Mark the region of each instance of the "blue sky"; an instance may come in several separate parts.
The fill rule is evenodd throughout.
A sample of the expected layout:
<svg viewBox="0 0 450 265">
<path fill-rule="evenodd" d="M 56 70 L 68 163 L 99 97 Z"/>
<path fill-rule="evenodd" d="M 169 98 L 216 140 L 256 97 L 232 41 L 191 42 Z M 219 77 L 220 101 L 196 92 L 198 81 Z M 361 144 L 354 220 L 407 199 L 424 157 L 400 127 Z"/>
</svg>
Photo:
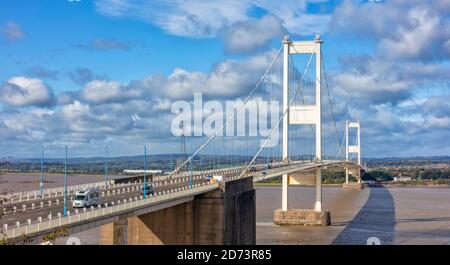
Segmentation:
<svg viewBox="0 0 450 265">
<path fill-rule="evenodd" d="M 166 34 L 159 28 L 140 21 L 125 18 L 121 19 L 101 15 L 97 12 L 93 1 L 74 2 L 45 0 L 43 1 L 7 1 L 3 4 L 0 19 L 4 24 L 11 20 L 20 26 L 26 35 L 26 41 L 19 41 L 12 43 L 2 43 L 1 57 L 10 59 L 2 62 L 2 72 L 0 78 L 4 81 L 13 75 L 26 72 L 27 68 L 34 64 L 63 72 L 68 72 L 80 67 L 95 69 L 97 73 L 104 74 L 112 79 L 123 82 L 140 78 L 150 73 L 162 73 L 169 74 L 176 66 L 191 70 L 207 71 L 214 62 L 224 58 L 220 44 L 212 39 L 192 39 Z M 56 92 L 76 89 L 73 83 L 62 75 L 57 81 L 53 80 L 48 81 Z M 124 47 L 90 50 L 89 44 L 96 40 L 102 40 L 106 42 L 116 42 Z M 198 60 L 205 50 L 209 51 L 211 55 Z M 172 50 L 180 50 L 175 54 Z M 188 51 L 183 47 L 189 47 Z"/>
<path fill-rule="evenodd" d="M 264 70 L 273 51 L 279 48 L 282 36 L 288 32 L 294 39 L 310 39 L 318 32 L 326 42 L 323 50 L 340 127 L 346 120 L 362 120 L 364 157 L 434 155 L 449 155 L 450 101 L 450 4 L 443 0 L 429 5 L 421 1 L 344 1 L 308 0 L 276 2 L 265 0 L 231 1 L 187 1 L 99 0 L 72 2 L 65 0 L 44 0 L 38 1 L 10 0 L 0 3 L 0 157 L 37 157 L 41 144 L 48 146 L 50 156 L 60 156 L 63 145 L 68 144 L 78 156 L 98 155 L 98 150 L 109 144 L 114 155 L 131 155 L 139 153 L 143 142 L 151 146 L 151 153 L 165 153 L 167 145 L 179 146 L 170 137 L 170 104 L 179 99 L 191 100 L 193 91 L 203 86 L 210 90 L 203 92 L 218 99 L 240 97 Z"/>
</svg>

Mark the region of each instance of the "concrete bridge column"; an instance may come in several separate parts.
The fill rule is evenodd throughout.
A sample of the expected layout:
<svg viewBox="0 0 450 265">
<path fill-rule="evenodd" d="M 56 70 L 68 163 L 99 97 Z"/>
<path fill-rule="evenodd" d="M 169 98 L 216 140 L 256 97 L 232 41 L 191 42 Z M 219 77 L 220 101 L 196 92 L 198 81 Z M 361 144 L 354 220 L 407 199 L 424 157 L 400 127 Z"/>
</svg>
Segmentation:
<svg viewBox="0 0 450 265">
<path fill-rule="evenodd" d="M 318 168 L 316 171 L 316 200 L 314 210 L 317 212 L 321 212 L 322 210 L 322 181 L 321 168 Z"/>
<path fill-rule="evenodd" d="M 189 202 L 139 216 L 132 217 L 128 219 L 128 244 L 140 244 L 138 245 L 147 244 L 157 245 L 164 244 L 193 244 L 193 224 L 192 220 L 193 214 L 193 201 Z"/>
<path fill-rule="evenodd" d="M 348 190 L 360 190 L 364 188 L 364 187 L 361 181 L 361 171 L 359 167 L 360 166 L 354 166 L 352 167 L 348 165 L 346 165 L 346 181 L 347 182 L 343 183 L 343 189 Z M 357 180 L 357 182 L 349 182 L 349 174 L 355 176 Z M 352 173 L 355 172 L 356 174 Z"/>
<path fill-rule="evenodd" d="M 151 244 L 196 244 L 200 245 L 241 244 L 249 245 L 256 244 L 256 221 L 255 192 L 252 177 L 225 182 L 221 189 L 196 196 L 190 201 L 160 210 L 138 216 L 134 216 L 101 227 L 101 244 L 122 244 L 124 243 L 144 245 Z"/>
<path fill-rule="evenodd" d="M 225 186 L 224 201 L 224 239 L 223 244 L 228 245 L 252 245 L 256 244 L 256 194 L 253 188 L 253 177 L 247 177 L 249 178 L 240 179 L 231 182 L 227 182 Z"/>
<path fill-rule="evenodd" d="M 345 168 L 346 176 L 346 178 L 345 183 L 348 184 L 349 182 L 349 171 L 347 165 Z"/>
<path fill-rule="evenodd" d="M 282 210 L 286 211 L 288 208 L 288 185 L 290 178 L 289 180 L 288 174 L 283 174 L 282 177 Z"/>
<path fill-rule="evenodd" d="M 128 221 L 126 217 L 121 217 L 120 220 L 115 222 L 104 225 L 100 227 L 100 244 L 103 245 L 126 245 L 127 243 L 127 239 Z"/>
<path fill-rule="evenodd" d="M 316 197 L 313 209 L 287 209 L 289 210 L 277 209 L 274 213 L 274 223 L 278 225 L 310 225 L 327 226 L 331 224 L 331 216 L 329 211 L 322 211 L 322 185 L 321 168 L 293 173 L 289 175 L 289 185 L 300 185 L 315 186 L 316 190 Z"/>
</svg>

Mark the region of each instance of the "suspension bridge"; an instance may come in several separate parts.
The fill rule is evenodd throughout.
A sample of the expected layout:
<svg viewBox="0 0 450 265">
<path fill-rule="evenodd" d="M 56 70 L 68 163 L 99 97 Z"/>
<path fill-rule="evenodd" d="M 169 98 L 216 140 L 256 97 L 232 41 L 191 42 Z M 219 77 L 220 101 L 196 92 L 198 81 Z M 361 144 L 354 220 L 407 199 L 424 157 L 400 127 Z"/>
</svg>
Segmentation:
<svg viewBox="0 0 450 265">
<path fill-rule="evenodd" d="M 35 239 L 64 228 L 73 233 L 101 226 L 101 243 L 109 244 L 255 244 L 255 193 L 253 183 L 281 177 L 282 185 L 281 193 L 282 203 L 274 213 L 274 223 L 281 225 L 331 225 L 331 213 L 323 209 L 322 194 L 322 170 L 331 167 L 340 167 L 346 170 L 346 181 L 343 188 L 361 188 L 361 158 L 360 121 L 339 121 L 336 115 L 327 78 L 320 34 L 313 41 L 294 41 L 285 36 L 279 49 L 271 55 L 266 69 L 251 88 L 244 90 L 223 120 L 212 114 L 209 118 L 213 128 L 208 136 L 188 137 L 194 135 L 198 124 L 185 121 L 181 123 L 183 147 L 190 146 L 188 153 L 170 174 L 149 179 L 145 174 L 141 179 L 119 184 L 114 182 L 90 184 L 101 189 L 102 203 L 92 208 L 75 209 L 67 205 L 73 198 L 74 193 L 79 187 L 13 194 L 8 200 L 10 207 L 3 222 L 2 235 L 13 240 L 25 236 Z M 310 209 L 290 209 L 288 198 L 288 186 L 302 183 L 306 177 L 315 181 L 316 199 Z M 222 182 L 210 183 L 205 179 L 214 175 L 222 175 Z M 353 175 L 358 182 L 351 183 L 348 175 Z M 261 109 L 275 110 L 265 114 Z M 192 132 L 186 133 L 186 128 L 194 128 Z M 281 109 L 275 103 L 282 102 Z M 216 105 L 215 114 L 220 113 Z M 153 190 L 149 195 L 147 189 Z"/>
</svg>

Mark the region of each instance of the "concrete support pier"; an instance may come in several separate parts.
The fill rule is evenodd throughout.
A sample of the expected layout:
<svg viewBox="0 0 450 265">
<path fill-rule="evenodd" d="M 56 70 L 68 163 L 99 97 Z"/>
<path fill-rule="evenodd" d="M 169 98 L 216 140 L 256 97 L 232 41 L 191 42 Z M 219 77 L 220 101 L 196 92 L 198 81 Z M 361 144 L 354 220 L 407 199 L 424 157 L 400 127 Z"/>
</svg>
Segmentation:
<svg viewBox="0 0 450 265">
<path fill-rule="evenodd" d="M 189 201 L 156 211 L 136 216 L 129 216 L 119 221 L 101 226 L 101 244 L 109 245 L 114 244 L 150 245 L 155 244 L 159 245 L 163 244 L 212 245 L 256 245 L 256 201 L 252 177 L 225 182 L 221 189 L 196 196 Z"/>
<path fill-rule="evenodd" d="M 321 168 L 311 170 L 298 172 L 289 175 L 289 182 L 293 185 L 305 184 L 314 185 L 315 183 L 316 197 L 314 209 L 289 209 L 283 208 L 275 210 L 274 215 L 274 223 L 277 225 L 304 225 L 327 226 L 331 225 L 331 215 L 329 211 L 322 211 L 322 181 Z"/>
<path fill-rule="evenodd" d="M 119 219 L 121 220 L 115 222 L 104 225 L 100 227 L 100 244 L 103 245 L 126 245 L 127 243 L 127 235 L 128 221 L 126 217 L 123 217 Z"/>
<path fill-rule="evenodd" d="M 278 225 L 302 225 L 323 226 L 327 226 L 331 225 L 331 216 L 329 211 L 322 211 L 320 212 L 308 209 L 290 209 L 286 211 L 280 210 L 282 209 L 277 209 L 274 213 L 274 223 Z"/>
</svg>

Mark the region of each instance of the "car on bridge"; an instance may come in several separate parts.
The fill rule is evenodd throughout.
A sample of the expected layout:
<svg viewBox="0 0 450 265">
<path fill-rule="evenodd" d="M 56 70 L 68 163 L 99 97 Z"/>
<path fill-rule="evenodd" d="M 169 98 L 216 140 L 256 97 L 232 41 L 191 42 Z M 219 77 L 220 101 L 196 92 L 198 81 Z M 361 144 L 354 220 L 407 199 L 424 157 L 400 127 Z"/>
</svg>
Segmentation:
<svg viewBox="0 0 450 265">
<path fill-rule="evenodd" d="M 81 190 L 77 192 L 76 192 L 72 206 L 75 208 L 82 208 L 91 206 L 101 204 L 100 191 L 98 188 L 91 188 L 89 189 Z"/>
<path fill-rule="evenodd" d="M 152 186 L 147 186 L 146 191 L 146 195 L 154 195 L 154 191 Z M 144 195 L 145 191 L 144 192 L 144 187 L 142 187 L 141 192 L 141 193 L 139 194 Z"/>
</svg>

